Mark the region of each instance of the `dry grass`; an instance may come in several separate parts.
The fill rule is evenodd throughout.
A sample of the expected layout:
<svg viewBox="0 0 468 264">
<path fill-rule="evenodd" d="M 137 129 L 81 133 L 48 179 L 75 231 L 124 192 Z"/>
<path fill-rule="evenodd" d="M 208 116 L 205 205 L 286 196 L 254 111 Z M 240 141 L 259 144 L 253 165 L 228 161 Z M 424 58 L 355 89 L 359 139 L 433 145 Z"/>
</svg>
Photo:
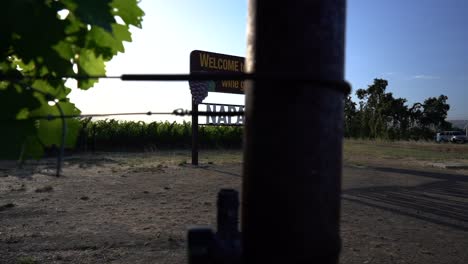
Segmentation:
<svg viewBox="0 0 468 264">
<path fill-rule="evenodd" d="M 399 162 L 419 164 L 422 162 L 451 162 L 468 163 L 468 144 L 441 144 L 430 142 L 401 141 L 393 142 L 378 140 L 352 140 L 344 140 L 344 159 L 348 162 L 365 162 L 369 160 L 391 160 Z"/>
<path fill-rule="evenodd" d="M 419 165 L 430 162 L 449 162 L 468 163 L 468 144 L 439 144 L 432 142 L 398 141 L 394 142 L 378 140 L 344 140 L 344 158 L 345 162 L 360 163 L 364 164 L 373 163 L 403 163 L 407 165 Z M 177 150 L 175 151 L 161 151 L 149 153 L 138 154 L 131 158 L 126 155 L 124 161 L 127 165 L 133 165 L 137 167 L 149 162 L 153 164 L 166 165 L 189 165 L 191 162 L 191 150 Z M 200 150 L 199 155 L 199 160 L 200 164 L 216 164 L 235 163 L 242 162 L 242 150 Z"/>
</svg>

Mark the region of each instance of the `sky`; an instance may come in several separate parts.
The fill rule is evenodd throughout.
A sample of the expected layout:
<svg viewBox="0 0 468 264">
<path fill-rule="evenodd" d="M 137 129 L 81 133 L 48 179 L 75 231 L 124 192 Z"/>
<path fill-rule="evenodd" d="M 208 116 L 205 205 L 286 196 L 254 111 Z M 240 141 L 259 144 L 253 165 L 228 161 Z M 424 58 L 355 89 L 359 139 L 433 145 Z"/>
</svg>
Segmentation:
<svg viewBox="0 0 468 264">
<path fill-rule="evenodd" d="M 348 0 L 346 42 L 345 77 L 351 84 L 354 91 L 372 84 L 374 78 L 383 78 L 389 81 L 388 91 L 393 93 L 395 97 L 406 98 L 410 104 L 443 94 L 448 96 L 448 102 L 451 106 L 448 119 L 468 119 L 468 15 L 468 0 Z M 246 34 L 247 0 L 171 0 L 142 0 L 140 6 L 145 12 L 142 29 L 132 28 L 132 43 L 125 43 L 125 53 L 117 55 L 107 66 L 107 75 L 119 75 L 129 73 L 189 73 L 189 55 L 192 50 L 201 50 L 245 57 L 246 51 Z M 69 97 L 84 114 L 124 112 L 167 112 L 178 108 L 191 109 L 191 97 L 188 82 L 124 82 L 117 80 L 101 80 L 95 87 L 87 91 L 74 90 Z M 243 105 L 245 99 L 243 95 L 210 93 L 204 102 L 234 104 Z M 135 116 L 124 118 L 130 120 L 140 120 L 148 122 L 165 120 L 182 122 L 190 119 L 174 116 Z"/>
</svg>

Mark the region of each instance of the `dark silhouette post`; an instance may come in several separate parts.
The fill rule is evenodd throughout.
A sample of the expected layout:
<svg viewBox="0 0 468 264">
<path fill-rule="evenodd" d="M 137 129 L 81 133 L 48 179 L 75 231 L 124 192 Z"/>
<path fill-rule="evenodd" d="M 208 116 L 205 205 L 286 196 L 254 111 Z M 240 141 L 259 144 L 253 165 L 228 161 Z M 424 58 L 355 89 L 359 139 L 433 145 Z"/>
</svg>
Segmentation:
<svg viewBox="0 0 468 264">
<path fill-rule="evenodd" d="M 198 136 L 199 132 L 198 123 L 198 104 L 196 104 L 192 97 L 192 160 L 191 164 L 194 165 L 198 165 L 198 153 L 199 141 Z"/>
<path fill-rule="evenodd" d="M 261 76 L 279 72 L 302 75 L 321 82 L 309 82 L 279 81 L 260 79 L 249 85 L 246 92 L 245 142 L 242 210 L 243 263 L 337 263 L 340 249 L 339 222 L 342 163 L 343 115 L 344 92 L 340 83 L 344 83 L 345 0 L 251 0 L 249 8 L 247 71 Z M 281 119 L 282 125 L 278 126 L 276 121 Z"/>
</svg>

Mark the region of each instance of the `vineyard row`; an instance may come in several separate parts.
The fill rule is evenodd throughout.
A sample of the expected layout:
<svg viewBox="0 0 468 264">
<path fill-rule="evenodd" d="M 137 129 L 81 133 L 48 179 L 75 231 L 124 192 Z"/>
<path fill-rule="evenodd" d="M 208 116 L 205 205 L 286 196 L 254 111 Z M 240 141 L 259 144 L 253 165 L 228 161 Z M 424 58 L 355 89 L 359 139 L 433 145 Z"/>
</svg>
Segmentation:
<svg viewBox="0 0 468 264">
<path fill-rule="evenodd" d="M 76 146 L 76 150 L 83 151 L 152 151 L 160 149 L 187 148 L 191 148 L 191 122 L 186 122 L 181 123 L 159 122 L 146 123 L 141 121 L 137 122 L 133 121 L 120 121 L 112 119 L 108 120 L 91 121 L 90 119 L 80 119 L 81 127 L 79 136 Z M 242 134 L 243 128 L 239 126 L 199 126 L 199 132 L 200 148 L 242 148 Z"/>
</svg>

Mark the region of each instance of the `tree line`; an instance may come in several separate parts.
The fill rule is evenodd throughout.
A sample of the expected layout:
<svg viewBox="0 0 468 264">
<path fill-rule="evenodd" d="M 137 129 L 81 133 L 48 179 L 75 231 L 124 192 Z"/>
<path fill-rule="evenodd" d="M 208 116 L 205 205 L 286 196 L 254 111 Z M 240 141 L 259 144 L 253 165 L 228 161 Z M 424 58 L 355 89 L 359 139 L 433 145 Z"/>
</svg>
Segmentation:
<svg viewBox="0 0 468 264">
<path fill-rule="evenodd" d="M 448 97 L 444 95 L 426 98 L 422 103 L 418 102 L 408 106 L 406 98 L 396 98 L 391 92 L 387 92 L 388 81 L 383 79 L 374 79 L 373 84 L 369 85 L 367 89 L 359 89 L 355 92 L 359 102 L 353 102 L 350 94 L 345 98 L 344 135 L 349 138 L 377 139 L 394 140 L 429 140 L 434 138 L 434 132 L 453 129 L 452 124 L 446 121 L 447 116 L 450 106 L 447 102 Z"/>
</svg>

